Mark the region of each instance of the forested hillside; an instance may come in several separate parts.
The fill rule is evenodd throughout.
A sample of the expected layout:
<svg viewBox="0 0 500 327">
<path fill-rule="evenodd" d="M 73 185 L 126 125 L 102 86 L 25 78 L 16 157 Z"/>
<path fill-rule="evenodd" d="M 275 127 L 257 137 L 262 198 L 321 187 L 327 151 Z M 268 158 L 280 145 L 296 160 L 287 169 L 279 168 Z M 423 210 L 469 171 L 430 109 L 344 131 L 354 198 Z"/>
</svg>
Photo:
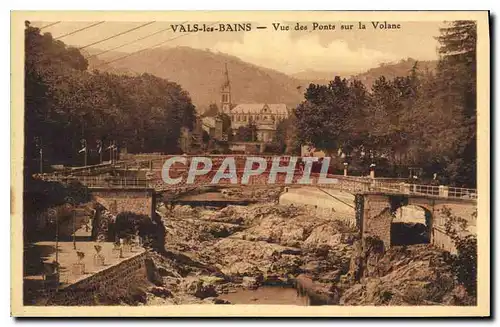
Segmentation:
<svg viewBox="0 0 500 327">
<path fill-rule="evenodd" d="M 195 49 L 188 47 L 162 47 L 141 52 L 129 57 L 106 64 L 108 62 L 125 54 L 114 54 L 108 58 L 90 59 L 90 67 L 105 71 L 120 72 L 130 74 L 136 74 L 147 73 L 179 83 L 192 97 L 194 103 L 201 112 L 205 111 L 211 103 L 220 103 L 220 87 L 224 80 L 224 67 L 227 63 L 231 83 L 232 99 L 234 103 L 284 103 L 292 107 L 298 104 L 302 100 L 304 88 L 309 84 L 291 77 L 283 73 L 251 64 L 243 61 L 236 57 L 221 53 L 216 53 L 206 50 Z"/>
</svg>

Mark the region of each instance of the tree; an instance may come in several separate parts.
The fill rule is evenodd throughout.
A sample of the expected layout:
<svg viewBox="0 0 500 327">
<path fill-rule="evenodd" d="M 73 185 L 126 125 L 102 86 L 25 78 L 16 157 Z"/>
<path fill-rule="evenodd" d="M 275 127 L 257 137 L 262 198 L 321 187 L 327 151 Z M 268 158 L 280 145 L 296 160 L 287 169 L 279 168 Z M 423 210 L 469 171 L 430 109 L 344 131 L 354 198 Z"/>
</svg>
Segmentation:
<svg viewBox="0 0 500 327">
<path fill-rule="evenodd" d="M 177 146 L 181 128 L 185 127 L 192 129 L 196 112 L 188 93 L 176 84 L 150 74 L 144 74 L 137 76 L 126 76 L 87 70 L 88 64 L 85 58 L 77 49 L 66 46 L 62 41 L 54 40 L 49 33 L 41 35 L 39 29 L 30 27 L 28 22 L 25 33 L 25 171 L 26 177 L 39 170 L 39 152 L 43 150 L 43 158 L 52 163 L 83 164 L 82 155 L 78 154 L 81 139 L 86 139 L 88 146 L 103 142 L 106 148 L 113 140 L 120 146 L 125 146 L 132 152 L 137 151 L 146 152 L 150 151 L 174 153 L 180 151 Z M 94 156 L 95 160 L 99 161 L 99 156 Z"/>
<path fill-rule="evenodd" d="M 350 108 L 349 104 L 350 100 L 348 81 L 337 76 L 328 86 L 311 84 L 306 91 L 305 96 L 305 100 L 296 108 L 294 113 L 297 118 L 297 128 L 299 140 L 302 144 L 311 144 L 328 152 L 334 152 L 341 147 L 343 142 L 347 139 L 346 126 L 346 120 Z"/>
<path fill-rule="evenodd" d="M 227 114 L 223 113 L 219 113 L 217 116 L 218 118 L 222 120 L 222 132 L 226 134 L 230 133 L 231 125 L 231 119 Z"/>
<path fill-rule="evenodd" d="M 208 117 L 215 117 L 218 113 L 219 115 L 219 110 L 217 104 L 213 103 L 211 103 L 208 108 L 203 114 L 203 116 Z"/>
<path fill-rule="evenodd" d="M 254 122 L 250 122 L 245 126 L 241 126 L 237 129 L 236 136 L 237 141 L 248 142 L 253 142 L 257 140 L 257 127 L 255 123 Z"/>
<path fill-rule="evenodd" d="M 349 81 L 337 77 L 327 85 L 310 85 L 305 94 L 305 100 L 295 110 L 294 115 L 296 119 L 296 129 L 297 141 L 302 144 L 309 144 L 331 153 L 335 153 L 339 150 L 350 152 L 361 145 L 362 139 L 366 137 L 365 114 L 370 101 L 369 93 L 360 81 Z"/>
<path fill-rule="evenodd" d="M 442 56 L 438 64 L 437 77 L 440 86 L 438 95 L 442 110 L 455 116 L 455 127 L 456 138 L 450 142 L 451 150 L 455 155 L 452 160 L 445 160 L 445 168 L 452 180 L 459 184 L 476 185 L 476 159 L 477 155 L 476 140 L 476 85 L 477 81 L 476 74 L 476 56 L 477 32 L 476 21 L 454 21 L 441 30 L 441 36 L 437 38 L 440 43 L 439 51 Z M 450 126 L 441 132 L 446 135 L 450 128 Z"/>
</svg>

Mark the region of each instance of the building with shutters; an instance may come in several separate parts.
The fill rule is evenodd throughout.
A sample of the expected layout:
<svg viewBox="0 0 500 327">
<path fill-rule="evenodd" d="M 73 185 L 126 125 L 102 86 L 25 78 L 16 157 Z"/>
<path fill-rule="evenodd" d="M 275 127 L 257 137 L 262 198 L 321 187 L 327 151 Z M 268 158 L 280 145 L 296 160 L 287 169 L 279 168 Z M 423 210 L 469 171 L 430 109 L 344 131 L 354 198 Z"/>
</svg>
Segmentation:
<svg viewBox="0 0 500 327">
<path fill-rule="evenodd" d="M 280 121 L 288 118 L 288 109 L 286 105 L 282 103 L 275 104 L 267 103 L 246 103 L 236 104 L 232 103 L 231 90 L 231 85 L 226 64 L 225 69 L 225 77 L 223 85 L 221 87 L 221 111 L 229 116 L 231 120 L 231 127 L 234 133 L 241 127 L 247 126 L 251 123 L 255 124 L 257 132 L 257 141 L 268 143 L 274 140 L 277 127 Z"/>
</svg>

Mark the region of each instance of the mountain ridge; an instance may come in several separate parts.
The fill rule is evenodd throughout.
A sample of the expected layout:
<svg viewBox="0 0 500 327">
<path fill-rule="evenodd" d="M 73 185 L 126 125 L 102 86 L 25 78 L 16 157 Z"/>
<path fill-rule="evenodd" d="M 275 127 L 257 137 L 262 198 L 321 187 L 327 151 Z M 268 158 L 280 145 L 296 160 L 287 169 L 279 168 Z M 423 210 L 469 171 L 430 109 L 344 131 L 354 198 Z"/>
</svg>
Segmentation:
<svg viewBox="0 0 500 327">
<path fill-rule="evenodd" d="M 415 61 L 414 59 L 404 59 L 397 63 L 384 64 L 359 74 L 350 74 L 346 72 L 326 72 L 309 70 L 289 75 L 274 69 L 267 68 L 246 62 L 235 56 L 219 52 L 191 48 L 186 46 L 177 47 L 161 47 L 140 52 L 120 60 L 112 61 L 128 54 L 121 52 L 110 52 L 98 57 L 94 55 L 103 51 L 98 49 L 91 49 L 87 51 L 90 70 L 95 69 L 107 71 L 112 73 L 133 75 L 137 74 L 148 73 L 164 78 L 181 85 L 190 95 L 199 112 L 204 113 L 212 102 L 220 106 L 220 87 L 224 81 L 224 67 L 227 63 L 233 103 L 284 103 L 291 108 L 303 101 L 303 93 L 309 84 L 326 84 L 337 75 L 347 79 L 354 78 L 360 79 L 369 89 L 378 76 L 383 75 L 389 78 L 408 73 Z M 424 62 L 424 67 L 436 68 L 432 63 Z"/>
</svg>

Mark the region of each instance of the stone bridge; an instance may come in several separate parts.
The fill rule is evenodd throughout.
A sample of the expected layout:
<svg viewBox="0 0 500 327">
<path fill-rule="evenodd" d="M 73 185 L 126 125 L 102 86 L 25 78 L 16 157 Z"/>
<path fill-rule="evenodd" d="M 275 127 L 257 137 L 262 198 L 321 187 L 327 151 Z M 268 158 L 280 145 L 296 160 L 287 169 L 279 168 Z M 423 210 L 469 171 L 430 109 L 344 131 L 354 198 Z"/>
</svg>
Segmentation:
<svg viewBox="0 0 500 327">
<path fill-rule="evenodd" d="M 442 235 L 444 230 L 445 217 L 441 210 L 446 208 L 450 209 L 452 214 L 467 220 L 470 225 L 475 226 L 475 215 L 477 204 L 475 199 L 460 198 L 410 194 L 400 194 L 376 192 L 368 192 L 355 194 L 356 227 L 357 225 L 363 240 L 369 236 L 378 237 L 384 244 L 384 248 L 389 248 L 391 245 L 391 227 L 394 217 L 395 212 L 399 209 L 406 206 L 415 206 L 421 208 L 425 213 L 425 224 L 428 229 L 431 243 L 447 249 L 452 250 L 451 240 L 446 240 L 446 235 Z M 439 240 L 436 235 L 439 233 Z"/>
<path fill-rule="evenodd" d="M 334 178 L 336 182 L 322 185 L 317 174 L 311 173 L 312 185 L 297 185 L 297 180 L 300 176 L 294 174 L 294 179 L 287 183 L 278 175 L 279 184 L 287 184 L 291 188 L 315 189 L 323 193 L 304 196 L 300 193 L 289 197 L 288 201 L 310 206 L 324 214 L 330 214 L 338 208 L 340 203 L 343 211 L 355 210 L 355 220 L 348 222 L 357 226 L 363 238 L 370 236 L 377 236 L 383 241 L 386 248 L 391 246 L 391 225 L 396 209 L 407 206 L 415 206 L 424 210 L 426 218 L 425 224 L 431 235 L 431 242 L 446 243 L 446 235 L 443 236 L 444 219 L 440 212 L 445 207 L 450 208 L 453 214 L 466 219 L 474 226 L 476 221 L 471 217 L 476 208 L 477 191 L 473 189 L 457 188 L 452 187 L 410 184 L 394 179 L 341 176 L 328 174 L 328 178 Z M 155 212 L 155 194 L 165 192 L 179 193 L 178 190 L 203 187 L 208 185 L 211 179 L 210 175 L 194 184 L 167 185 L 161 179 L 160 163 L 165 159 L 160 159 L 143 161 L 134 161 L 136 168 L 129 161 L 114 165 L 115 174 L 99 175 L 101 171 L 110 169 L 110 165 L 100 165 L 92 168 L 84 167 L 88 174 L 45 174 L 38 177 L 44 180 L 66 183 L 76 180 L 90 189 L 96 200 L 115 214 L 125 211 L 129 211 L 153 217 Z M 257 178 L 246 185 L 228 183 L 223 187 L 250 187 L 267 186 L 267 176 L 253 176 Z M 338 196 L 338 192 L 351 195 L 351 200 Z M 243 163 L 246 156 L 237 157 L 238 167 Z M 349 221 L 354 215 L 349 214 Z M 272 160 L 271 156 L 265 160 Z M 439 241 L 435 236 L 439 234 Z"/>
</svg>

